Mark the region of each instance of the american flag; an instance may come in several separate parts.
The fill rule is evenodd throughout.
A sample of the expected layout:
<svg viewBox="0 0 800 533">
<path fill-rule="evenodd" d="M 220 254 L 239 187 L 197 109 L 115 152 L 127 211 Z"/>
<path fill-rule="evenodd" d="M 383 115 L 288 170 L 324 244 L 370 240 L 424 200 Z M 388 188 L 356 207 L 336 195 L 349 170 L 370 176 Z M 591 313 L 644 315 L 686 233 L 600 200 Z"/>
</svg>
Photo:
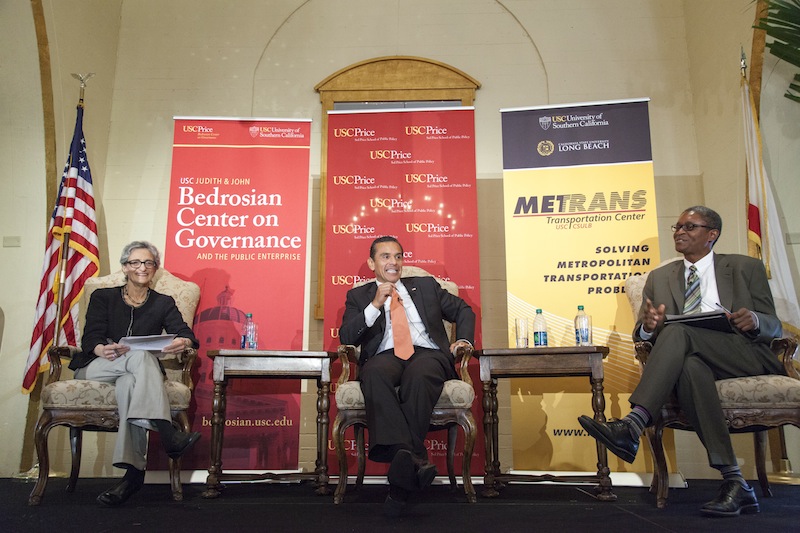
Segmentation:
<svg viewBox="0 0 800 533">
<path fill-rule="evenodd" d="M 56 344 L 76 346 L 78 302 L 86 280 L 97 275 L 99 268 L 98 240 L 92 179 L 87 158 L 82 128 L 83 116 L 83 106 L 79 105 L 70 151 L 63 173 L 55 206 L 49 226 L 39 296 L 37 303 L 31 345 L 23 379 L 22 391 L 28 393 L 33 389 L 39 373 L 49 369 L 48 351 L 54 344 L 55 325 L 59 298 L 61 302 L 60 317 L 60 334 Z"/>
</svg>

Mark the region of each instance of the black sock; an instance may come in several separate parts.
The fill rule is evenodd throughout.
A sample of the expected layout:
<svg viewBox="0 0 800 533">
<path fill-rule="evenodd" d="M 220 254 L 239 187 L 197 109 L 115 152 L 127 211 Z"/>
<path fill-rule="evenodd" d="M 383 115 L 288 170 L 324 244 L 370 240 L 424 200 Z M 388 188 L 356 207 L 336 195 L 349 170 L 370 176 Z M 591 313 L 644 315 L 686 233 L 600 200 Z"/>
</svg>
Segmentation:
<svg viewBox="0 0 800 533">
<path fill-rule="evenodd" d="M 128 466 L 122 480 L 126 480 L 137 483 L 142 483 L 144 479 L 145 474 L 145 470 L 140 470 L 132 466 Z"/>
<path fill-rule="evenodd" d="M 170 421 L 161 419 L 152 419 L 151 421 L 153 425 L 155 425 L 157 429 L 160 434 L 161 440 L 165 442 L 170 442 L 176 432 L 175 428 Z"/>
</svg>

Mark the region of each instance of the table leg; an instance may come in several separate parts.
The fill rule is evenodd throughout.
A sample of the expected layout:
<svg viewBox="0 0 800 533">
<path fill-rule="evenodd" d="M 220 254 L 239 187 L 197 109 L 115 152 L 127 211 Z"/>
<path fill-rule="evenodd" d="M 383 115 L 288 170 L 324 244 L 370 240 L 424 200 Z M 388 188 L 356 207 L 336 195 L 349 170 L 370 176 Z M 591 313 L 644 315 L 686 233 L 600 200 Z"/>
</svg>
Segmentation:
<svg viewBox="0 0 800 533">
<path fill-rule="evenodd" d="M 317 384 L 318 393 L 317 402 L 317 456 L 315 473 L 317 474 L 317 478 L 316 482 L 317 488 L 315 492 L 319 495 L 326 495 L 330 494 L 330 490 L 328 486 L 327 449 L 327 441 L 329 424 L 330 392 L 330 383 L 318 381 Z"/>
<path fill-rule="evenodd" d="M 223 381 L 214 381 L 214 391 L 212 403 L 211 435 L 210 454 L 210 466 L 208 470 L 207 483 L 206 489 L 202 494 L 202 498 L 215 498 L 219 496 L 222 488 L 222 484 L 220 480 L 222 472 L 222 463 L 221 458 L 226 414 L 226 400 L 225 395 L 227 382 Z"/>
<path fill-rule="evenodd" d="M 617 497 L 612 491 L 612 485 L 608 463 L 606 446 L 597 441 L 596 443 L 598 460 L 597 464 L 598 470 L 597 474 L 599 482 L 597 489 L 598 499 L 602 501 L 616 501 Z M 603 392 L 603 378 L 590 377 L 592 388 L 592 402 L 594 414 L 594 420 L 601 422 L 605 422 L 605 400 Z"/>
<path fill-rule="evenodd" d="M 482 496 L 487 497 L 495 497 L 500 495 L 495 486 L 495 474 L 499 472 L 498 441 L 498 422 L 497 383 L 496 379 L 491 379 L 488 381 L 483 382 L 483 407 L 484 417 L 483 421 L 484 429 L 485 453 L 485 465 L 484 488 L 482 492 Z"/>
</svg>

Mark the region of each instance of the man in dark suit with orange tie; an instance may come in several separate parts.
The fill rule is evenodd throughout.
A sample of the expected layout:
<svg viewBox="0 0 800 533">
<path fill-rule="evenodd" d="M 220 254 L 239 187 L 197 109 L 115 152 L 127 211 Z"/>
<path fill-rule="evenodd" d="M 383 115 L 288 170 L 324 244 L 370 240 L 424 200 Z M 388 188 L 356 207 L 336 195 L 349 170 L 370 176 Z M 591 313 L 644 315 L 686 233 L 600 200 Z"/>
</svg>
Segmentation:
<svg viewBox="0 0 800 533">
<path fill-rule="evenodd" d="M 384 508 L 388 515 L 396 516 L 403 512 L 409 492 L 423 489 L 431 484 L 437 473 L 434 465 L 429 463 L 424 442 L 429 426 L 431 413 L 441 393 L 445 380 L 456 378 L 453 353 L 461 345 L 472 345 L 474 338 L 475 314 L 465 300 L 446 292 L 433 277 L 408 277 L 402 279 L 403 248 L 395 237 L 383 236 L 372 243 L 367 264 L 375 274 L 376 281 L 348 290 L 345 311 L 339 333 L 341 343 L 361 346 L 359 365 L 361 386 L 365 399 L 369 437 L 369 458 L 374 461 L 390 463 L 388 474 L 390 489 Z M 455 323 L 457 342 L 450 344 L 442 319 Z"/>
<path fill-rule="evenodd" d="M 639 383 L 630 398 L 632 411 L 622 420 L 600 423 L 587 416 L 580 417 L 579 421 L 585 430 L 625 461 L 633 462 L 638 448 L 639 438 L 675 389 L 682 411 L 686 413 L 707 451 L 710 466 L 720 471 L 724 480 L 717 498 L 706 503 L 700 511 L 705 515 L 723 517 L 759 511 L 759 506 L 753 490 L 743 478 L 737 462 L 715 384 L 715 380 L 756 375 L 784 373 L 781 364 L 769 348 L 771 340 L 782 335 L 782 325 L 776 314 L 764 266 L 761 261 L 746 256 L 715 254 L 711 249 L 721 234 L 722 220 L 716 212 L 704 206 L 694 206 L 684 211 L 673 228 L 675 248 L 685 258 L 652 270 L 643 290 L 643 302 L 633 336 L 637 340 L 651 341 L 653 347 Z M 723 332 L 675 323 L 664 326 L 665 315 L 691 314 L 726 309 L 735 332 Z"/>
</svg>

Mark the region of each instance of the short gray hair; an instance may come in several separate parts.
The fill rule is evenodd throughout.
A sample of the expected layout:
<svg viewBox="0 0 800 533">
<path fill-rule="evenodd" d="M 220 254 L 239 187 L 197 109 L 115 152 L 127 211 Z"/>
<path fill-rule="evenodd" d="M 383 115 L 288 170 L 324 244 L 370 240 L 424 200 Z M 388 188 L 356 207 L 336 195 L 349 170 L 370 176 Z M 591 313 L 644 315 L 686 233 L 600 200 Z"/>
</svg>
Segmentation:
<svg viewBox="0 0 800 533">
<path fill-rule="evenodd" d="M 712 248 L 721 235 L 722 227 L 722 220 L 720 215 L 712 209 L 708 207 L 700 205 L 696 205 L 688 208 L 683 211 L 684 213 L 691 212 L 697 213 L 709 227 L 708 229 L 716 229 L 719 231 L 719 235 L 712 245 Z"/>
<path fill-rule="evenodd" d="M 129 259 L 132 252 L 138 249 L 147 249 L 151 254 L 156 264 L 156 268 L 160 268 L 160 254 L 157 248 L 149 242 L 145 241 L 133 241 L 124 247 L 120 259 L 120 264 L 124 265 Z"/>
</svg>

